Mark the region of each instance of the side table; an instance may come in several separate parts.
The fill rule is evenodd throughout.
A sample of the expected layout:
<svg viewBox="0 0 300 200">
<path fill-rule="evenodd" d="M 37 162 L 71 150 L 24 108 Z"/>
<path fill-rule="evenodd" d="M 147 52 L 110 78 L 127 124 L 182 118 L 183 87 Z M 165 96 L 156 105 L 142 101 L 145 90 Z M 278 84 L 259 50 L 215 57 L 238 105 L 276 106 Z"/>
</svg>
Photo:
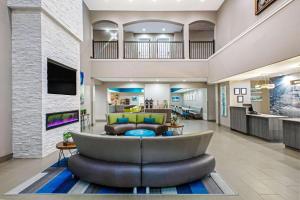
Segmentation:
<svg viewBox="0 0 300 200">
<path fill-rule="evenodd" d="M 77 149 L 77 148 L 76 144 L 72 142 L 73 143 L 70 143 L 64 144 L 64 142 L 60 142 L 56 144 L 56 147 L 59 151 L 59 155 L 57 165 L 58 167 L 63 156 L 64 160 L 66 158 L 64 152 L 64 150 L 70 151 L 69 152 L 72 156 L 73 154 L 71 150 Z"/>
<path fill-rule="evenodd" d="M 166 125 L 170 130 L 176 132 L 174 131 L 178 132 L 178 134 L 182 135 L 183 134 L 183 130 L 184 126 L 183 124 L 175 124 L 167 123 Z"/>
</svg>

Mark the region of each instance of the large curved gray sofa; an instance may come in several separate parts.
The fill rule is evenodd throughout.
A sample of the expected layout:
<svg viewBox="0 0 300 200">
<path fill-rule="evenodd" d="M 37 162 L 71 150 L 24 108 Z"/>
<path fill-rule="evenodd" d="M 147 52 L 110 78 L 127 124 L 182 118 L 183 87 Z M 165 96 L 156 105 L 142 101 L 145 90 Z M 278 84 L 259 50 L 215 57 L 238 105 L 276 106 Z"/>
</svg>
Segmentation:
<svg viewBox="0 0 300 200">
<path fill-rule="evenodd" d="M 200 179 L 214 171 L 215 165 L 215 161 L 214 157 L 205 153 L 213 134 L 212 130 L 204 132 L 170 137 L 147 137 L 149 138 L 129 137 L 103 136 L 84 133 L 72 135 L 75 142 L 78 147 L 79 154 L 74 155 L 69 158 L 68 165 L 72 173 L 77 177 L 85 181 L 105 186 L 118 187 L 168 187 L 188 183 Z"/>
</svg>

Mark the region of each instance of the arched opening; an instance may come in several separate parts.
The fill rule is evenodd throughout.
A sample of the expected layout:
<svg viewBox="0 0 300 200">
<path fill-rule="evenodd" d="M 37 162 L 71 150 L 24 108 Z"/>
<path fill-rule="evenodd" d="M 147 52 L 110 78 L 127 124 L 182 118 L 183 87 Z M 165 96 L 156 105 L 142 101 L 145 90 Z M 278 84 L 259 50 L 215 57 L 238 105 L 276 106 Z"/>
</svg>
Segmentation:
<svg viewBox="0 0 300 200">
<path fill-rule="evenodd" d="M 115 22 L 104 20 L 103 21 L 99 21 L 93 24 L 93 58 L 96 59 L 117 59 L 118 57 L 118 26 Z"/>
<path fill-rule="evenodd" d="M 183 42 L 183 25 L 178 23 L 168 21 L 158 20 L 148 20 L 146 21 L 139 21 L 128 23 L 124 25 L 124 58 L 127 59 L 182 59 L 184 47 Z"/>
<path fill-rule="evenodd" d="M 197 21 L 190 24 L 189 26 L 189 30 L 190 50 L 190 59 L 206 59 L 213 55 L 215 50 L 214 38 L 214 34 L 215 24 L 211 22 L 200 20 L 202 21 Z"/>
</svg>

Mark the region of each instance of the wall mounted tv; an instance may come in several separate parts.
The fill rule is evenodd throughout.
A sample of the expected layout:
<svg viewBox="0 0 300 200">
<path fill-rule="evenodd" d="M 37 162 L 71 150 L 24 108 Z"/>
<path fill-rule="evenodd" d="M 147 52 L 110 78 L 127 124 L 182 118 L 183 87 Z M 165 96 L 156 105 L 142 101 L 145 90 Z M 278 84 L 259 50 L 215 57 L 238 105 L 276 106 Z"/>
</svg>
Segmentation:
<svg viewBox="0 0 300 200">
<path fill-rule="evenodd" d="M 48 83 L 48 94 L 52 94 L 71 95 L 76 95 L 77 89 L 77 70 L 71 68 L 55 61 L 48 59 L 47 62 Z"/>
</svg>

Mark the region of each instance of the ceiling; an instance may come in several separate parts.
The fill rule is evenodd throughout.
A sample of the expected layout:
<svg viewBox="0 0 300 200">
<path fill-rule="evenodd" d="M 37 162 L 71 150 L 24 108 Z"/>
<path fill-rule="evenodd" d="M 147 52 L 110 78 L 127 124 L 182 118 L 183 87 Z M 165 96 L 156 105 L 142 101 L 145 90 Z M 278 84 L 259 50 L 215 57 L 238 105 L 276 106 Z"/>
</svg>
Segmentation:
<svg viewBox="0 0 300 200">
<path fill-rule="evenodd" d="M 102 82 L 139 82 L 146 83 L 144 82 L 155 83 L 153 82 L 157 83 L 159 82 L 161 83 L 184 82 L 207 82 L 207 79 L 205 78 L 156 78 L 152 77 L 154 78 L 95 78 L 98 80 Z"/>
<path fill-rule="evenodd" d="M 214 11 L 218 10 L 224 1 L 225 0 L 84 0 L 90 10 L 111 11 Z"/>
<path fill-rule="evenodd" d="M 142 33 L 170 33 L 181 32 L 183 28 L 183 25 L 167 22 L 151 21 L 153 22 L 141 22 L 129 24 L 123 27 L 125 32 Z"/>
<path fill-rule="evenodd" d="M 229 78 L 218 81 L 219 83 L 229 81 L 253 80 L 259 80 L 271 77 L 280 76 L 298 72 L 300 72 L 300 56 L 299 56 L 280 62 L 264 67 L 247 72 L 237 75 L 233 76 Z"/>
</svg>

